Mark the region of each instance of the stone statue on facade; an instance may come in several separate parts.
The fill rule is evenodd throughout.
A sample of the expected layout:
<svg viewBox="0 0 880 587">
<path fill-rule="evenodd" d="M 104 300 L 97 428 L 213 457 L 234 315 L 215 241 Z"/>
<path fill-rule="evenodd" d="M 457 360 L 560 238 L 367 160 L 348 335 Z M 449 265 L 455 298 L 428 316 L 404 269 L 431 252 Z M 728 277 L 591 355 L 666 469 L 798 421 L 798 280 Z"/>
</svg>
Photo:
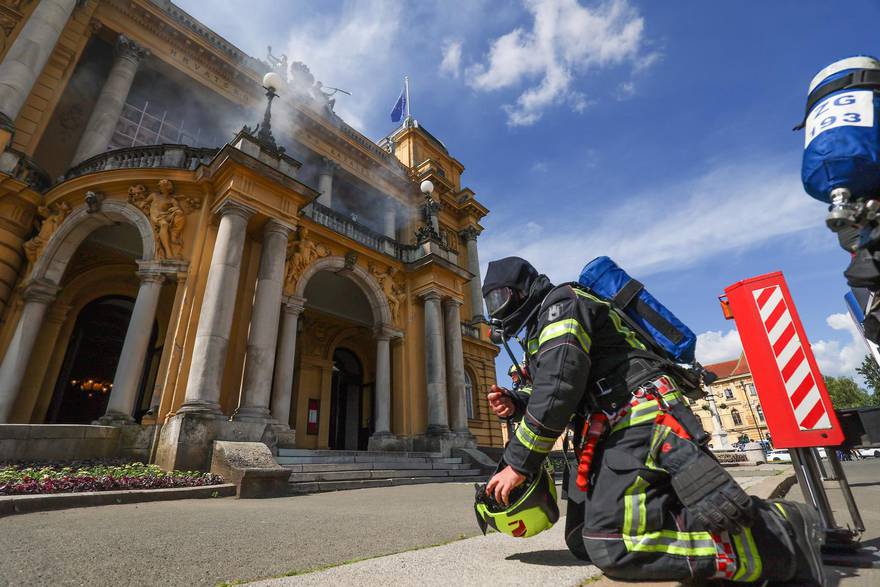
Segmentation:
<svg viewBox="0 0 880 587">
<path fill-rule="evenodd" d="M 271 45 L 267 47 L 267 56 L 266 58 L 272 70 L 279 74 L 287 83 L 288 79 L 288 59 L 286 54 L 281 54 L 280 58 L 272 54 L 272 47 Z"/>
<path fill-rule="evenodd" d="M 61 202 L 53 206 L 48 206 L 42 205 L 37 208 L 37 214 L 41 220 L 35 220 L 35 227 L 37 234 L 32 238 L 24 243 L 24 248 L 26 257 L 31 268 L 41 255 L 50 238 L 57 230 L 66 218 L 71 213 L 71 207 L 69 203 L 65 202 Z"/>
<path fill-rule="evenodd" d="M 145 186 L 141 184 L 132 185 L 128 191 L 128 201 L 141 209 L 150 220 L 157 239 L 157 259 L 179 259 L 182 252 L 183 243 L 181 235 L 186 223 L 186 216 L 201 206 L 201 201 L 196 198 L 183 197 L 174 195 L 173 183 L 165 178 L 158 182 L 158 191 L 147 193 Z"/>
<path fill-rule="evenodd" d="M 285 272 L 285 291 L 290 295 L 296 283 L 306 268 L 318 259 L 329 256 L 331 252 L 327 247 L 310 239 L 308 230 L 301 228 L 299 232 L 299 238 L 291 242 L 288 248 L 288 253 L 287 264 Z"/>
<path fill-rule="evenodd" d="M 391 315 L 392 322 L 399 323 L 400 309 L 405 297 L 405 291 L 403 285 L 396 281 L 397 270 L 393 267 L 389 267 L 384 269 L 370 263 L 368 267 L 371 274 L 376 279 L 388 302 Z"/>
</svg>

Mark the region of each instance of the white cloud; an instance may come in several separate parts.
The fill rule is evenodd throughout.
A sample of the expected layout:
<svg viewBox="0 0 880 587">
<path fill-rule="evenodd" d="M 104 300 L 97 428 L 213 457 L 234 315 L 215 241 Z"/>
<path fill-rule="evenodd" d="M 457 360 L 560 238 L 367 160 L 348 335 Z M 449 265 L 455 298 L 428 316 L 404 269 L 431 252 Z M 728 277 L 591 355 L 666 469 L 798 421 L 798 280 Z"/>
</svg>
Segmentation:
<svg viewBox="0 0 880 587">
<path fill-rule="evenodd" d="M 696 358 L 701 364 L 706 365 L 734 359 L 738 358 L 742 351 L 742 345 L 737 329 L 731 329 L 726 332 L 718 331 L 708 331 L 697 335 Z"/>
<path fill-rule="evenodd" d="M 493 226 L 505 227 L 514 219 L 507 216 L 510 212 L 498 211 L 487 220 L 488 228 L 481 240 L 481 257 L 488 260 L 516 254 L 530 260 L 537 268 L 558 282 L 570 280 L 584 263 L 599 255 L 608 255 L 636 276 L 683 268 L 723 253 L 749 249 L 781 235 L 787 235 L 822 225 L 823 210 L 803 194 L 798 175 L 785 165 L 765 162 L 716 167 L 695 178 L 656 187 L 647 193 L 638 194 L 610 208 L 600 209 L 608 199 L 584 194 L 579 196 L 584 205 L 582 214 L 574 210 L 557 210 L 555 228 L 537 238 L 508 230 L 492 230 Z"/>
<path fill-rule="evenodd" d="M 484 63 L 475 64 L 466 69 L 467 83 L 480 92 L 526 86 L 513 104 L 504 105 L 510 126 L 525 126 L 535 123 L 549 106 L 567 103 L 578 113 L 590 104 L 585 96 L 571 88 L 576 76 L 590 69 L 618 65 L 628 61 L 636 62 L 643 39 L 644 21 L 626 0 L 608 0 L 592 8 L 582 6 L 575 0 L 526 0 L 524 4 L 535 20 L 530 31 L 519 27 L 497 38 L 492 42 Z M 646 68 L 650 63 L 644 61 L 636 67 Z"/>
<path fill-rule="evenodd" d="M 401 26 L 401 11 L 398 4 L 381 0 L 364 0 L 349 3 L 340 15 L 313 16 L 307 19 L 292 19 L 286 49 L 290 62 L 301 61 L 307 64 L 314 76 L 327 86 L 338 87 L 352 92 L 353 96 L 338 95 L 335 110 L 346 122 L 365 131 L 365 120 L 378 108 L 391 108 L 394 97 L 384 96 L 389 100 L 387 105 L 376 104 L 377 95 L 370 90 L 376 86 L 377 80 L 387 80 L 389 75 L 396 73 L 391 65 L 399 58 L 394 49 Z M 404 71 L 399 70 L 401 78 Z"/>
<path fill-rule="evenodd" d="M 439 67 L 440 73 L 454 78 L 458 78 L 460 74 L 462 51 L 462 41 L 450 40 L 444 44 L 442 51 L 442 60 Z"/>
<path fill-rule="evenodd" d="M 549 169 L 549 164 L 544 161 L 537 161 L 532 164 L 531 168 L 530 168 L 532 172 L 539 173 L 546 173 Z"/>
<path fill-rule="evenodd" d="M 843 331 L 849 334 L 850 338 L 849 342 L 842 345 L 838 340 L 820 340 L 812 343 L 812 349 L 821 372 L 827 376 L 855 376 L 855 370 L 861 363 L 867 353 L 867 349 L 860 333 L 848 314 L 844 313 L 837 313 L 828 316 L 825 321 L 831 328 L 837 331 Z"/>
<path fill-rule="evenodd" d="M 618 85 L 617 92 L 617 99 L 622 101 L 630 98 L 634 96 L 636 92 L 635 82 L 631 81 L 624 82 Z"/>
</svg>

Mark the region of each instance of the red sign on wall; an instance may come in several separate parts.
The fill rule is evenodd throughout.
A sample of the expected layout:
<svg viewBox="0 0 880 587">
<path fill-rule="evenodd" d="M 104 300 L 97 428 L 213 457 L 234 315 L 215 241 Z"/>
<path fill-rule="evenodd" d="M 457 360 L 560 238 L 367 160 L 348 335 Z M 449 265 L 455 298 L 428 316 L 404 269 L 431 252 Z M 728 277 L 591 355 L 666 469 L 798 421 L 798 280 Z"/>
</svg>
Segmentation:
<svg viewBox="0 0 880 587">
<path fill-rule="evenodd" d="M 736 324 L 765 415 L 774 448 L 794 448 L 839 445 L 843 440 L 843 435 L 808 340 L 781 272 L 775 272 L 738 282 L 726 288 L 727 302 Z"/>
</svg>

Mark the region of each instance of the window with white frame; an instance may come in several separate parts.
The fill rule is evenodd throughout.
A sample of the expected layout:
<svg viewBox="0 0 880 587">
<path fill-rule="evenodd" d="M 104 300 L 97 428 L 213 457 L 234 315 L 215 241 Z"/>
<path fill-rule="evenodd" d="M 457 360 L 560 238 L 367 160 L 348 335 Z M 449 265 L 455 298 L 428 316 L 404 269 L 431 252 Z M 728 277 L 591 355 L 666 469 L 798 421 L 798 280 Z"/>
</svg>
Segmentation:
<svg viewBox="0 0 880 587">
<path fill-rule="evenodd" d="M 754 384 L 752 383 L 747 383 L 745 386 L 747 391 L 749 395 L 754 396 L 756 396 L 756 389 Z"/>
<path fill-rule="evenodd" d="M 758 417 L 761 422 L 765 422 L 765 418 L 762 407 L 761 405 L 756 405 L 756 410 Z"/>
<path fill-rule="evenodd" d="M 739 413 L 736 409 L 732 409 L 731 411 L 731 415 L 733 422 L 735 426 L 741 426 L 743 422 L 741 417 Z"/>
<path fill-rule="evenodd" d="M 725 399 L 730 400 L 734 399 L 734 395 L 732 389 L 730 388 L 725 388 L 724 391 L 724 395 Z"/>
</svg>

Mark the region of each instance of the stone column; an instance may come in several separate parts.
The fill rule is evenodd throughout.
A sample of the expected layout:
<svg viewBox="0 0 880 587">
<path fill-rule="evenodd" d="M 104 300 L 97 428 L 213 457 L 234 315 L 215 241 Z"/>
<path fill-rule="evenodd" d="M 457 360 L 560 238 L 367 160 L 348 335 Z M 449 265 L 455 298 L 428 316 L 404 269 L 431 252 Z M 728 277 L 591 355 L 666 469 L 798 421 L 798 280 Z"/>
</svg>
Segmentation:
<svg viewBox="0 0 880 587">
<path fill-rule="evenodd" d="M 424 295 L 426 376 L 428 419 L 427 435 L 442 435 L 449 432 L 445 365 L 442 325 L 443 319 L 441 308 L 441 297 L 438 292 L 432 291 Z"/>
<path fill-rule="evenodd" d="M 111 70 L 103 86 L 72 160 L 72 166 L 105 151 L 115 130 L 141 59 L 149 53 L 133 41 L 120 34 L 116 42 L 114 53 L 115 57 Z"/>
<path fill-rule="evenodd" d="M 232 419 L 247 421 L 268 422 L 271 418 L 269 408 L 278 334 L 283 285 L 285 276 L 285 259 L 290 228 L 274 220 L 268 220 L 263 231 L 263 243 L 247 345 L 241 404 Z"/>
<path fill-rule="evenodd" d="M 390 346 L 391 334 L 381 327 L 376 334 L 377 349 L 376 354 L 375 397 L 375 430 L 374 435 L 383 436 L 391 436 L 391 375 Z"/>
<path fill-rule="evenodd" d="M 100 420 L 104 425 L 133 422 L 132 414 L 134 410 L 147 352 L 152 333 L 154 320 L 165 275 L 154 269 L 142 267 L 138 274 L 140 281 L 140 286 L 126 334 L 113 382 L 112 389 L 105 415 Z"/>
<path fill-rule="evenodd" d="M 275 366 L 271 408 L 272 417 L 283 427 L 289 427 L 293 387 L 297 331 L 299 317 L 303 310 L 306 299 L 290 296 L 283 301 L 281 327 L 275 359 Z"/>
<path fill-rule="evenodd" d="M 731 450 L 732 448 L 728 439 L 728 434 L 724 427 L 718 412 L 715 397 L 711 390 L 703 387 L 707 394 L 708 404 L 713 423 L 713 430 L 712 434 L 714 450 Z"/>
<path fill-rule="evenodd" d="M 443 301 L 445 329 L 446 376 L 450 418 L 452 430 L 456 433 L 462 435 L 470 435 L 468 426 L 465 391 L 463 348 L 461 326 L 461 302 L 453 299 L 448 299 Z"/>
<path fill-rule="evenodd" d="M 55 300 L 59 287 L 47 282 L 31 282 L 24 291 L 23 298 L 25 302 L 14 333 L 10 341 L 0 367 L 0 423 L 8 423 L 23 380 L 30 357 L 48 307 Z"/>
<path fill-rule="evenodd" d="M 177 413 L 194 412 L 221 415 L 219 402 L 221 387 L 234 311 L 247 224 L 254 211 L 246 206 L 228 200 L 217 210 L 220 218 L 196 333 L 196 337 L 184 401 Z"/>
<path fill-rule="evenodd" d="M 318 191 L 322 194 L 318 197 L 317 202 L 322 205 L 330 208 L 332 204 L 332 194 L 333 178 L 337 165 L 331 160 L 327 158 L 322 158 L 322 166 L 318 175 Z"/>
<path fill-rule="evenodd" d="M 397 230 L 396 225 L 396 207 L 393 200 L 388 199 L 385 204 L 384 212 L 383 233 L 385 236 L 391 239 L 396 239 L 396 234 Z"/>
<path fill-rule="evenodd" d="M 78 0 L 40 0 L 0 64 L 0 127 L 11 128 L 56 45 L 62 31 L 66 25 L 76 5 Z"/>
<path fill-rule="evenodd" d="M 461 236 L 466 240 L 467 264 L 467 268 L 474 276 L 468 283 L 468 290 L 471 306 L 472 319 L 478 320 L 484 319 L 480 269 L 477 245 L 477 239 L 479 232 L 475 227 L 470 227 L 461 232 Z"/>
</svg>

